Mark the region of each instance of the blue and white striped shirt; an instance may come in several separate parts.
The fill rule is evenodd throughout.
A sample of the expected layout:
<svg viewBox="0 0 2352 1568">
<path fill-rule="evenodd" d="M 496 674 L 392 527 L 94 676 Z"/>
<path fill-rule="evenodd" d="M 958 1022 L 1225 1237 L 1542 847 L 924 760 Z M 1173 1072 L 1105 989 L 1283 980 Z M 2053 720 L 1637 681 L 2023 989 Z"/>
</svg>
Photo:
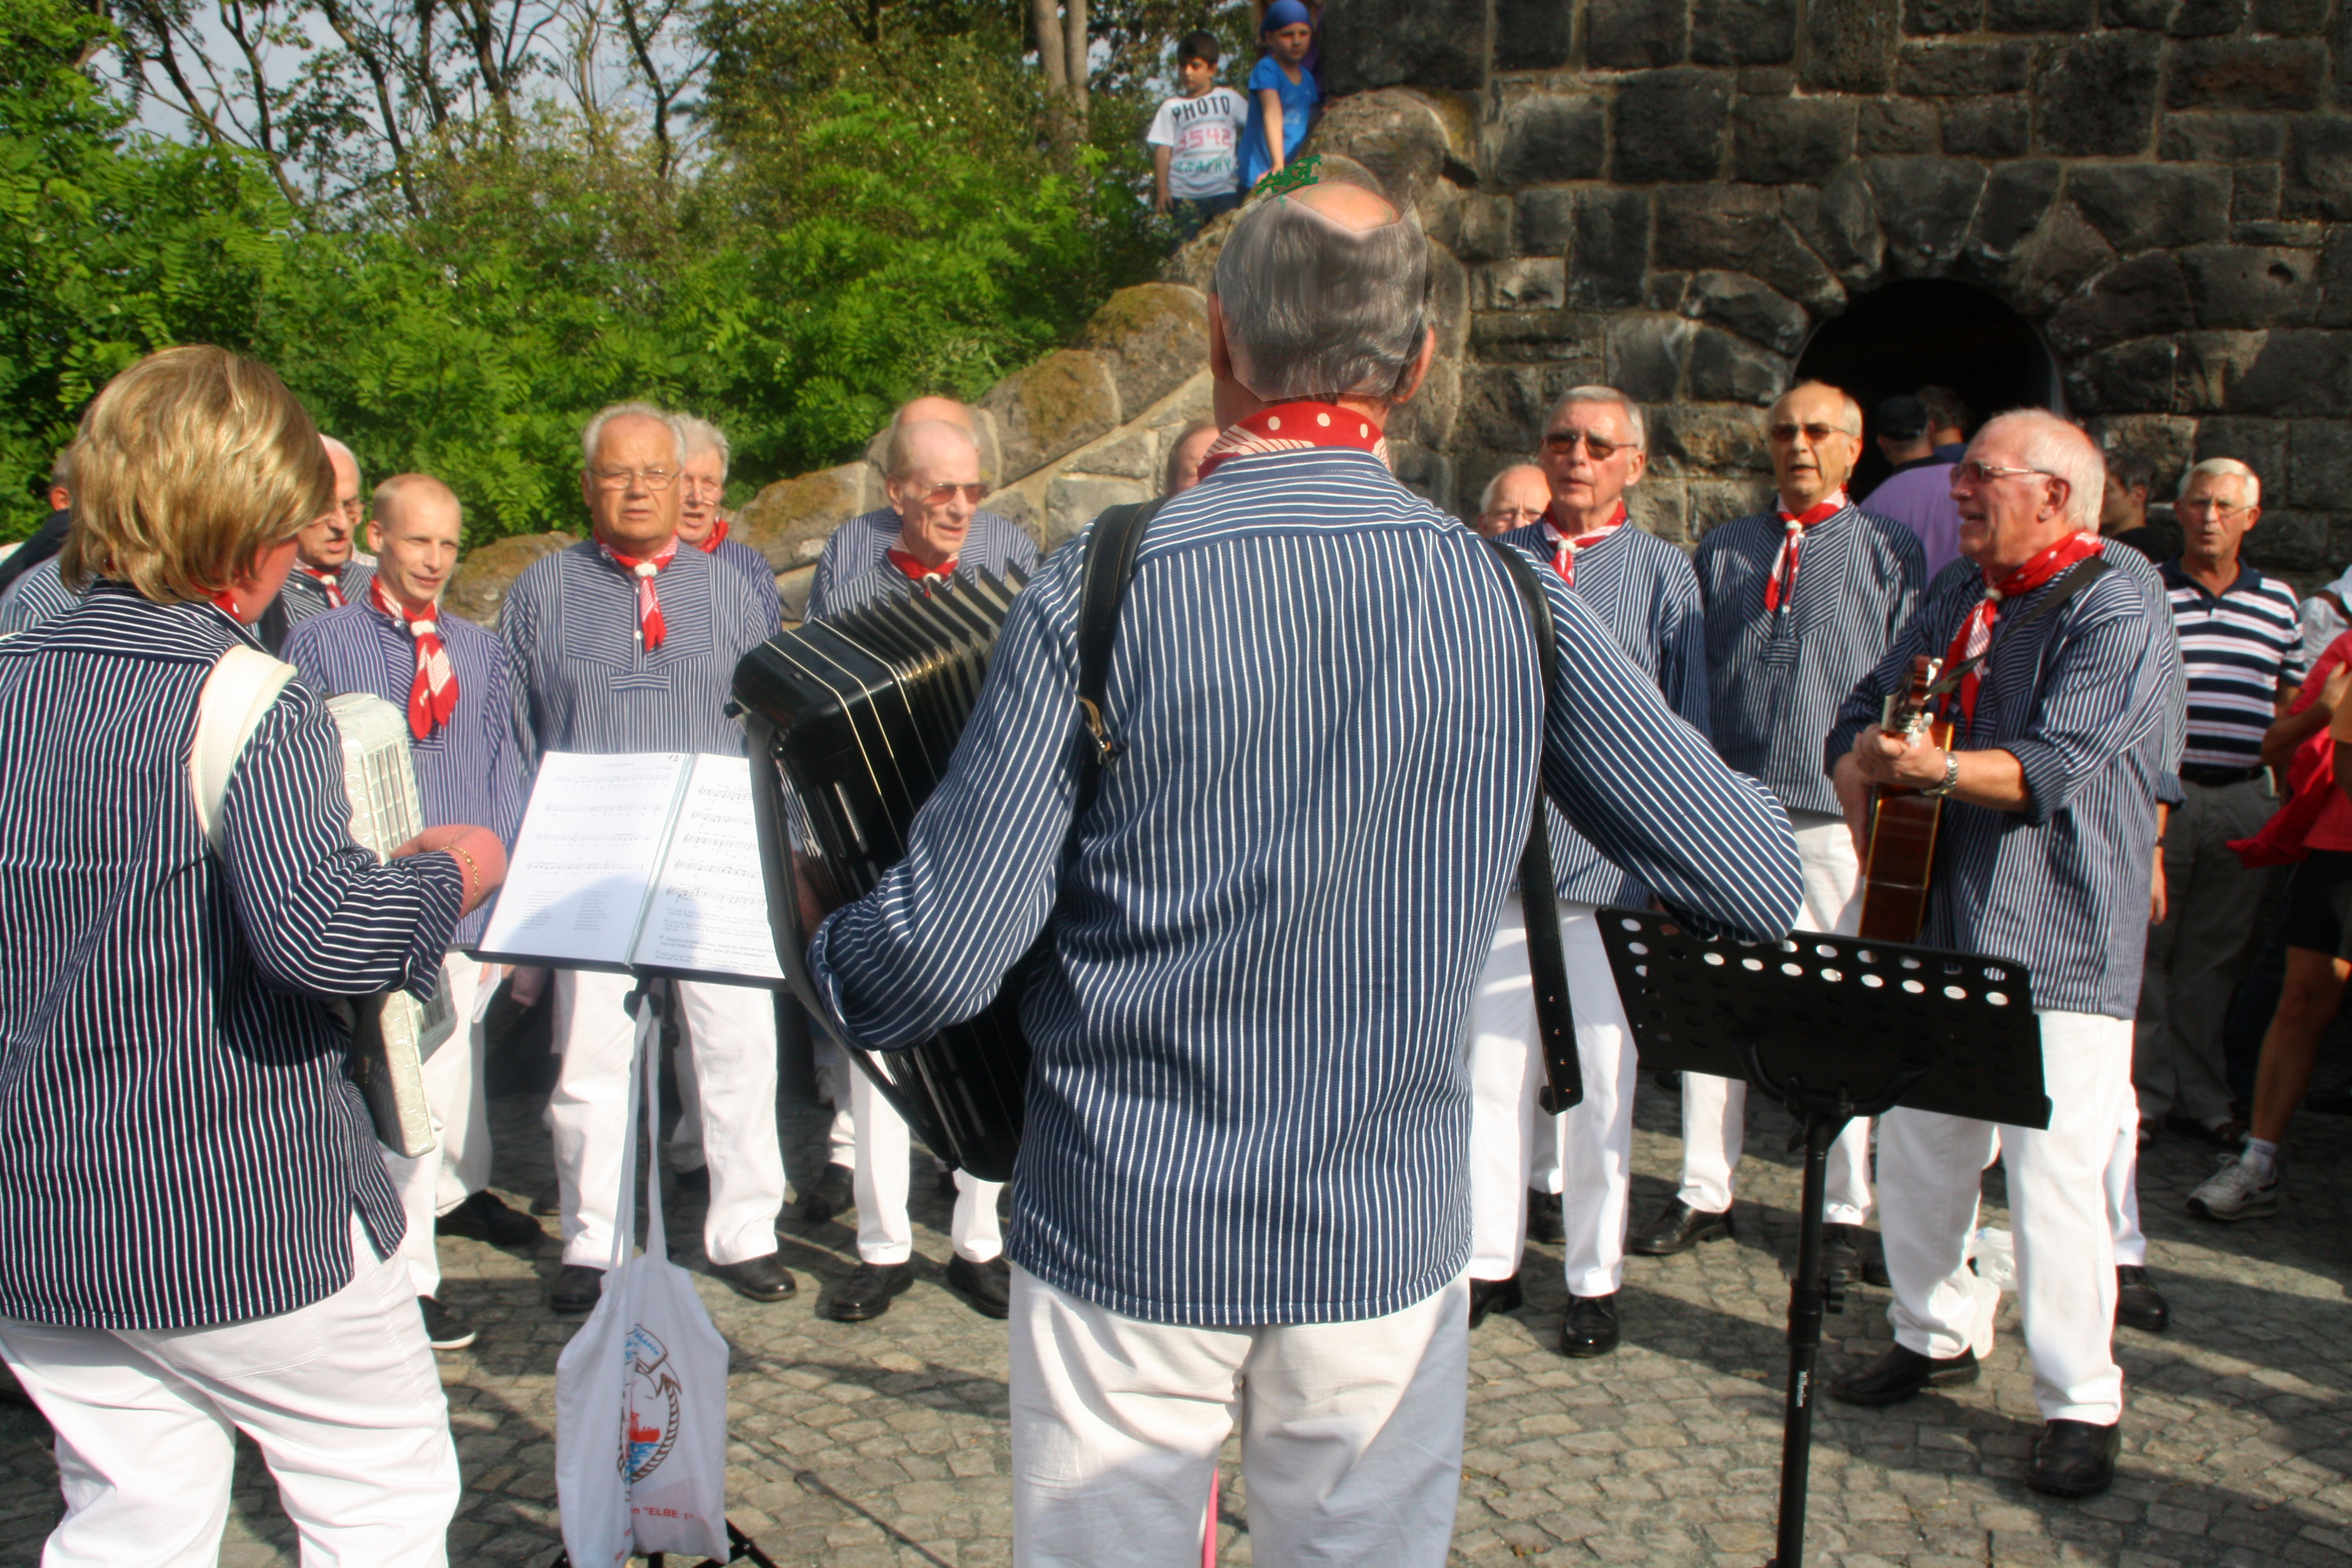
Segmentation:
<svg viewBox="0 0 2352 1568">
<path fill-rule="evenodd" d="M 2000 606 L 1972 725 L 1955 740 L 1958 750 L 2008 750 L 2021 763 L 2029 798 L 2023 812 L 2005 812 L 1948 799 L 1942 810 L 1923 944 L 1990 954 L 2029 966 L 2035 1007 L 2130 1018 L 2137 1013 L 2147 923 L 2157 805 L 2166 775 L 2168 737 L 2178 732 L 2179 691 L 2175 642 L 2134 573 L 2122 567 L 2097 577 L 2051 616 L 2032 620 L 2047 586 Z M 1982 595 L 1983 574 L 1964 559 L 1939 574 L 1905 630 L 1848 700 L 1824 746 L 1824 766 L 1833 766 L 1863 729 L 1880 721 L 1884 698 L 1904 685 L 1915 655 L 1941 656 Z"/>
<path fill-rule="evenodd" d="M 1711 729 L 1701 599 L 1689 559 L 1681 550 L 1628 523 L 1576 556 L 1573 593 L 1591 607 L 1634 665 L 1652 679 L 1671 710 L 1705 736 Z M 1643 908 L 1652 896 L 1629 868 L 1589 842 L 1555 809 L 1549 814 L 1550 847 L 1559 897 L 1576 901 Z M 1544 563 L 1549 581 L 1558 581 L 1550 542 L 1540 522 L 1503 536 Z"/>
<path fill-rule="evenodd" d="M 635 579 L 606 559 L 593 542 L 583 542 L 538 560 L 519 576 L 500 609 L 499 630 L 524 693 L 532 750 L 530 764 L 545 751 L 604 753 L 676 752 L 740 754 L 744 747 L 741 724 L 727 715 L 735 668 L 744 655 L 779 631 L 775 593 L 760 594 L 743 573 L 689 545 L 681 545 L 656 580 L 666 632 L 659 648 L 646 653 L 639 635 Z"/>
<path fill-rule="evenodd" d="M 769 598 L 777 598 L 776 575 L 764 555 L 730 537 L 720 542 L 714 550 L 704 552 L 744 573 L 754 584 L 755 590 L 763 591 Z"/>
<path fill-rule="evenodd" d="M 459 907 L 461 873 L 450 856 L 423 855 L 383 865 L 352 843 L 338 735 L 320 699 L 296 682 L 268 710 L 227 784 L 222 853 L 210 851 L 196 817 L 187 768 L 200 689 L 221 653 L 247 637 L 210 605 L 155 605 L 104 581 L 75 610 L 0 647 L 0 799 L 41 804 L 0 818 L 0 1315 L 43 1323 L 117 1329 L 194 1327 L 281 1313 L 322 1299 L 350 1281 L 353 1210 L 387 1257 L 404 1225 L 362 1095 L 347 1076 L 350 1037 L 321 999 L 402 988 L 429 997 Z"/>
<path fill-rule="evenodd" d="M 527 795 L 504 647 L 489 633 L 442 607 L 436 619 L 459 690 L 456 713 L 425 740 L 409 739 L 424 825 L 469 824 L 490 828 L 510 851 L 520 824 Z M 415 639 L 369 601 L 310 617 L 289 633 L 282 655 L 322 697 L 358 692 L 376 696 L 405 712 L 415 671 Z M 466 948 L 478 941 L 493 905 L 487 901 L 459 923 L 451 944 Z"/>
<path fill-rule="evenodd" d="M 339 607 L 331 604 L 323 587 L 299 564 L 289 571 L 280 595 L 289 628 L 311 616 Z M 363 560 L 356 554 L 336 570 L 337 582 L 347 605 L 365 604 L 374 574 L 372 560 Z"/>
<path fill-rule="evenodd" d="M 1874 667 L 1918 604 L 1927 581 L 1922 543 L 1911 528 L 1850 505 L 1805 531 L 1792 594 L 1775 610 L 1765 609 L 1765 594 L 1787 533 L 1778 514 L 1769 510 L 1721 523 L 1704 537 L 1693 560 L 1705 610 L 1712 737 L 1728 764 L 1764 782 L 1789 810 L 1834 815 L 1841 809 L 1822 763 L 1821 744 L 1857 682 Z"/>
<path fill-rule="evenodd" d="M 1362 1320 L 1422 1300 L 1460 1273 L 1468 1251 L 1468 1087 L 1459 1030 L 1523 842 L 1537 777 L 1580 831 L 1698 923 L 1777 936 L 1794 919 L 1801 883 L 1792 837 L 1769 794 L 1728 771 L 1624 657 L 1594 613 L 1548 574 L 1560 679 L 1548 729 L 1533 637 L 1513 584 L 1482 541 L 1405 489 L 1370 453 L 1309 448 L 1234 458 L 1158 513 L 1147 531 L 1114 644 L 1106 709 L 1122 749 L 1084 819 L 1072 823 L 1082 759 L 1075 690 L 1081 551 L 1054 555 L 1016 601 L 946 777 L 914 821 L 908 858 L 814 934 L 810 962 L 836 1029 L 879 1047 L 904 1047 L 979 1010 L 1042 932 L 1045 946 L 1022 1007 L 1033 1058 L 1009 1255 L 1042 1279 L 1121 1313 L 1155 1321 L 1232 1325 Z"/>
<path fill-rule="evenodd" d="M 2246 770 L 2259 766 L 2263 737 L 2278 714 L 2277 704 L 2298 689 L 2305 676 L 2297 602 L 2290 586 L 2244 564 L 2222 595 L 2213 595 L 2175 559 L 2159 566 L 2178 637 L 2188 691 L 2186 765 Z"/>
<path fill-rule="evenodd" d="M 812 621 L 844 613 L 856 605 L 843 596 L 845 591 L 887 563 L 887 552 L 898 540 L 902 521 L 896 511 L 885 506 L 843 522 L 828 539 L 813 578 L 806 618 Z M 971 519 L 958 560 L 959 568 L 970 567 L 1002 575 L 1009 564 L 1032 572 L 1039 556 L 1034 543 L 1024 531 L 999 514 L 979 510 Z"/>
<path fill-rule="evenodd" d="M 81 601 L 62 584 L 59 558 L 53 555 L 25 571 L 0 597 L 0 637 L 29 630 L 69 610 Z"/>
</svg>

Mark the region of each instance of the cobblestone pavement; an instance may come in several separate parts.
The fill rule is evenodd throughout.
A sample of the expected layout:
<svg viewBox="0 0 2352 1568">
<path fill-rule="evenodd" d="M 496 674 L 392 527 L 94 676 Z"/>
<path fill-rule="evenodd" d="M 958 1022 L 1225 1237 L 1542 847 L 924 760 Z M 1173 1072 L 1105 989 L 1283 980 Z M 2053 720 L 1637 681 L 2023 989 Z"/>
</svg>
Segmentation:
<svg viewBox="0 0 2352 1568">
<path fill-rule="evenodd" d="M 2154 1268 L 2175 1309 L 2168 1335 L 2121 1334 L 2130 1391 L 2121 1479 L 2107 1496 L 2074 1506 L 2029 1494 L 2017 1480 L 2036 1418 L 2011 1302 L 1981 1383 L 1879 1412 L 1822 1405 L 1814 1453 L 1811 1563 L 1939 1568 L 1962 1563 L 2318 1565 L 2352 1562 L 2352 1121 L 2309 1116 L 2297 1127 L 2287 1206 L 2278 1218 L 2226 1228 L 2194 1220 L 2181 1205 L 2212 1157 L 2177 1138 L 2158 1141 L 2141 1172 Z M 1737 1237 L 1670 1260 L 1633 1259 L 1622 1304 L 1628 1343 L 1613 1358 L 1570 1363 L 1553 1352 L 1564 1300 L 1553 1252 L 1535 1249 L 1528 1308 L 1477 1331 L 1455 1562 L 1758 1565 L 1769 1557 L 1775 1502 L 1785 1284 L 1797 1185 L 1780 1111 L 1755 1110 Z M 786 1219 L 781 1246 L 802 1287 L 788 1303 L 756 1307 L 705 1279 L 701 1292 L 733 1348 L 730 1512 L 781 1564 L 987 1566 L 1010 1560 L 1003 1331 L 943 1288 L 948 1200 L 918 1179 L 919 1284 L 879 1321 L 852 1327 L 816 1318 L 816 1299 L 855 1262 L 850 1229 Z M 552 1369 L 572 1326 L 541 1305 L 555 1247 L 527 1259 L 467 1241 L 446 1241 L 446 1300 L 482 1329 L 476 1347 L 441 1359 L 468 1489 L 452 1537 L 452 1562 L 548 1564 L 557 1552 L 552 1460 Z M 31 1563 L 59 1508 L 45 1426 L 29 1411 L 0 1406 L 0 1562 Z M 247 1447 L 223 1563 L 240 1568 L 297 1561 L 265 1471 Z M 497 1100 L 498 1186 L 517 1203 L 535 1199 L 551 1179 L 537 1098 Z M 1665 1197 L 1678 1154 L 1674 1102 L 1645 1081 L 1638 1109 L 1636 1213 L 1644 1215 Z M 1835 1372 L 1885 1345 L 1885 1292 L 1866 1289 L 1832 1326 L 1823 1365 Z M 822 1159 L 822 1113 L 798 1105 L 785 1111 L 793 1176 L 806 1180 Z M 1220 1562 L 1249 1563 L 1245 1500 L 1228 1463 Z M 672 1236 L 698 1234 L 696 1207 L 674 1203 Z M 2002 1224 L 1998 1173 L 1990 1178 L 1987 1223 Z"/>
</svg>

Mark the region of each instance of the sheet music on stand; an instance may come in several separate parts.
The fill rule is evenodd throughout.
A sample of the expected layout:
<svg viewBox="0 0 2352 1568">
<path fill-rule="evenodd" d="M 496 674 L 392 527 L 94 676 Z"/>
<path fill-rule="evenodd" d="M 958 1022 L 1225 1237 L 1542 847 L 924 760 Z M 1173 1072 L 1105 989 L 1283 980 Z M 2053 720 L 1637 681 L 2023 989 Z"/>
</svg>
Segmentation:
<svg viewBox="0 0 2352 1568">
<path fill-rule="evenodd" d="M 784 982 L 772 941 L 746 758 L 689 753 L 550 753 L 542 760 L 499 899 L 478 949 L 483 961 L 587 969 L 777 988 Z"/>
</svg>

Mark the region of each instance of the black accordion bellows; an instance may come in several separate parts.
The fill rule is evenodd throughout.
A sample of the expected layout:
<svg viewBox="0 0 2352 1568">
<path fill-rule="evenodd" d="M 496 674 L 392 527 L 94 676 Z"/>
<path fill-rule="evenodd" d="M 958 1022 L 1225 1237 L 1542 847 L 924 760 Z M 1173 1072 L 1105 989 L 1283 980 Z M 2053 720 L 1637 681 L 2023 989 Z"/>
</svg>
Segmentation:
<svg viewBox="0 0 2352 1568">
<path fill-rule="evenodd" d="M 793 857 L 841 902 L 862 895 L 904 856 L 911 821 L 943 773 L 978 696 L 989 658 L 1023 577 L 1015 571 L 1002 579 L 983 574 L 786 632 L 744 657 L 733 684 L 748 729 L 754 806 L 776 948 L 788 982 L 814 1016 L 824 1017 L 806 969 Z M 854 1059 L 933 1152 L 982 1181 L 1007 1181 L 1020 1140 L 1029 1051 L 1018 1022 L 1018 970 L 982 1013 L 909 1049 L 877 1052 L 844 1040 Z"/>
</svg>

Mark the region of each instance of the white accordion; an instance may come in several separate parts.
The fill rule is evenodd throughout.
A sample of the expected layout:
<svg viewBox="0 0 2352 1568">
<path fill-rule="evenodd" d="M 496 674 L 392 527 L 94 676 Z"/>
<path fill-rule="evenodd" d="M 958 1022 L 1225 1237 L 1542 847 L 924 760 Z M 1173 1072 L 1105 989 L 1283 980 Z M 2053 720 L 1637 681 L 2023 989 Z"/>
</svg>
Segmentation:
<svg viewBox="0 0 2352 1568">
<path fill-rule="evenodd" d="M 452 1035 L 456 1023 L 446 972 L 430 1003 L 421 1004 L 404 991 L 362 999 L 354 1005 L 354 1077 L 366 1095 L 378 1137 L 393 1152 L 413 1158 L 432 1151 L 437 1141 L 421 1076 L 422 1063 Z M 341 732 L 352 839 L 382 859 L 422 831 L 424 826 L 410 751 L 407 717 L 400 709 L 374 696 L 356 693 L 331 698 L 326 704 Z"/>
</svg>

